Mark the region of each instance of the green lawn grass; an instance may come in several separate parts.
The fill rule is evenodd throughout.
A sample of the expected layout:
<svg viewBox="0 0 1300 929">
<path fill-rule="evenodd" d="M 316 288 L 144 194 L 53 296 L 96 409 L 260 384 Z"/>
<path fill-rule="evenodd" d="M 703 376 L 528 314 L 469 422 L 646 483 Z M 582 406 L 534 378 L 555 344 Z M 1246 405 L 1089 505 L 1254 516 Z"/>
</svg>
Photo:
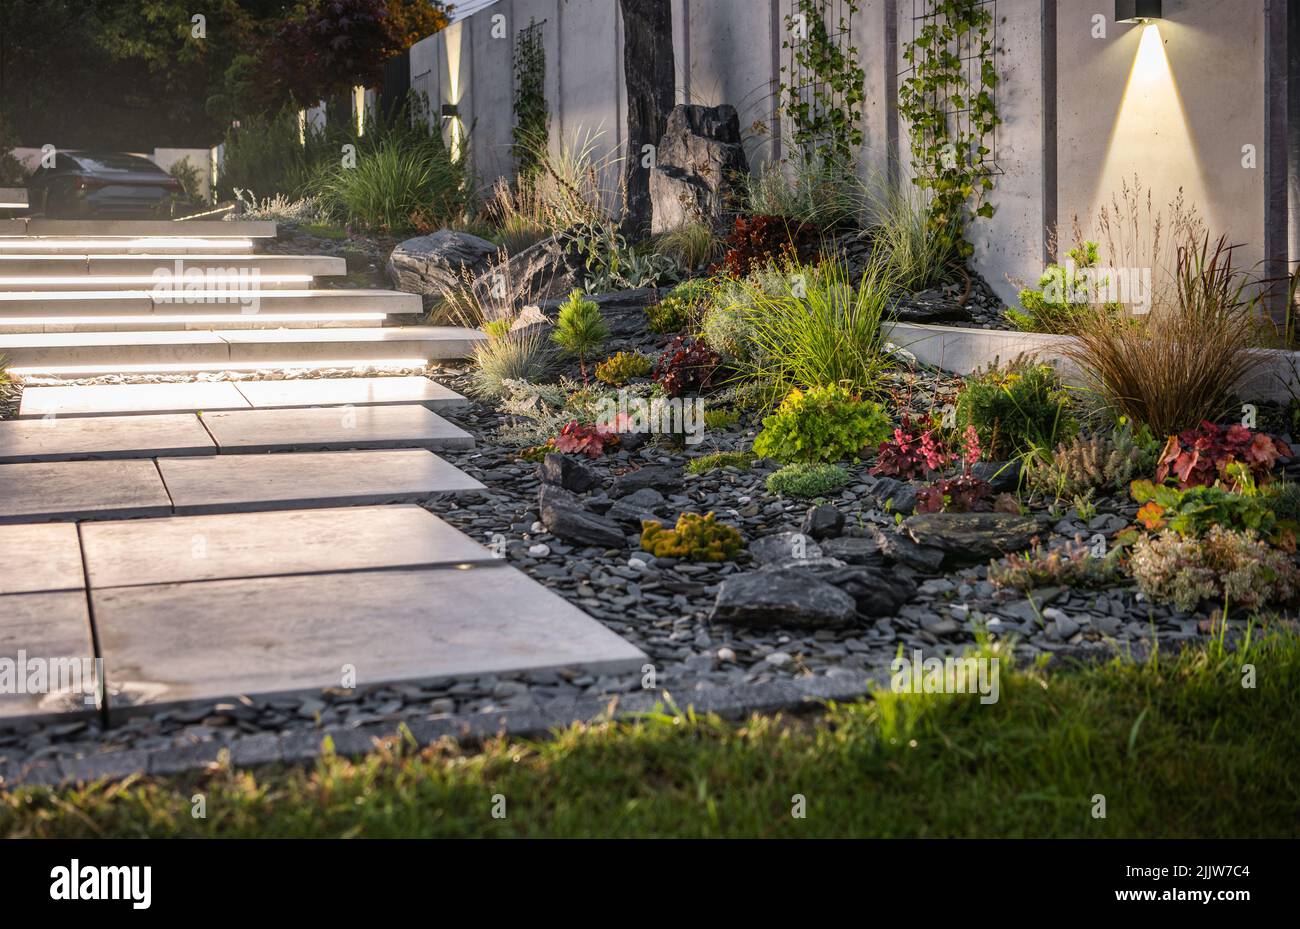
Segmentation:
<svg viewBox="0 0 1300 929">
<path fill-rule="evenodd" d="M 875 699 L 801 716 L 754 717 L 738 725 L 674 710 L 633 722 L 575 726 L 543 741 L 499 740 L 472 751 L 449 743 L 421 750 L 395 742 L 356 762 L 328 756 L 312 768 L 224 769 L 173 779 L 142 779 L 63 790 L 21 787 L 0 796 L 0 834 L 11 836 L 956 836 L 1295 836 L 1300 828 L 1300 639 L 1293 628 L 1278 629 L 1232 650 L 1215 643 L 1140 663 L 1116 661 L 1099 667 L 1052 670 L 1048 665 L 1009 671 L 1003 656 L 1000 702 L 983 706 L 975 696 L 878 694 Z M 206 819 L 191 816 L 195 794 L 205 797 Z M 795 794 L 806 798 L 806 817 L 792 816 Z M 1106 818 L 1093 817 L 1097 794 L 1105 796 Z M 1244 666 L 1254 666 L 1255 687 L 1243 687 Z M 495 797 L 504 798 L 504 819 L 492 816 Z"/>
</svg>

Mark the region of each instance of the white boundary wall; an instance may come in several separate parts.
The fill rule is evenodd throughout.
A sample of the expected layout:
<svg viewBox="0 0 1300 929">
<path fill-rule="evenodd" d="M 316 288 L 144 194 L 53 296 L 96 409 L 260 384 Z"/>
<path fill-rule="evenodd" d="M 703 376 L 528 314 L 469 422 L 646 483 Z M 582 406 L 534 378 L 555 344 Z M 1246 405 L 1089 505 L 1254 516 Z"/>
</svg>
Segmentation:
<svg viewBox="0 0 1300 929">
<path fill-rule="evenodd" d="M 1053 11 L 1053 0 L 996 0 L 1000 115 L 995 154 L 1000 171 L 991 199 L 998 212 L 974 225 L 975 265 L 1004 298 L 1013 300 L 1017 281 L 1035 281 L 1043 269 L 1045 225 L 1057 222 L 1066 245 L 1074 215 L 1087 223 L 1121 180 L 1139 175 L 1161 205 L 1180 189 L 1211 223 L 1212 232 L 1243 244 L 1236 262 L 1250 267 L 1261 259 L 1264 234 L 1264 3 L 1164 0 L 1164 18 L 1156 27 L 1115 24 L 1113 3 L 1054 0 L 1055 36 L 1044 29 L 1044 10 Z M 427 95 L 436 121 L 441 104 L 454 104 L 471 137 L 470 156 L 483 183 L 511 172 L 512 84 L 511 51 L 516 31 L 535 19 L 543 25 L 552 142 L 603 129 L 599 147 L 620 154 L 626 132 L 621 26 L 617 0 L 499 0 L 410 48 L 411 87 Z M 752 163 L 773 155 L 772 131 L 780 129 L 775 108 L 785 18 L 794 0 L 672 0 L 679 101 L 736 105 Z M 923 0 L 860 0 L 852 32 L 866 76 L 865 141 L 858 155 L 863 175 L 886 176 L 891 158 L 907 172 L 907 128 L 898 124 L 892 92 L 907 75 L 902 53 L 914 31 L 913 15 Z M 1053 216 L 1044 181 L 1055 167 L 1057 211 Z M 1057 136 L 1044 133 L 1045 113 L 1058 113 Z M 1243 165 L 1245 145 L 1257 152 L 1254 168 Z M 896 37 L 891 58 L 888 23 L 891 13 Z M 1044 75 L 1055 69 L 1055 93 Z M 1154 28 L 1159 38 L 1142 40 Z"/>
</svg>

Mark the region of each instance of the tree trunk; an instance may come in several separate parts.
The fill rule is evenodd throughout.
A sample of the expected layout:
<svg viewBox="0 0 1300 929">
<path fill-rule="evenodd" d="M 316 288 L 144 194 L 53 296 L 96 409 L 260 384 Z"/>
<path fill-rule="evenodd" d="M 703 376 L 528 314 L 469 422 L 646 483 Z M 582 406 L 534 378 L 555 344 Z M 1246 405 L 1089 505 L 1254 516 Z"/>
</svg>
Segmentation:
<svg viewBox="0 0 1300 929">
<path fill-rule="evenodd" d="M 622 225 L 623 234 L 634 241 L 649 234 L 651 224 L 650 171 L 644 151 L 646 145 L 657 146 L 664 132 L 667 118 L 675 103 L 675 71 L 670 0 L 619 0 L 623 23 L 625 80 L 627 91 L 627 154 L 623 173 L 626 195 L 626 205 Z"/>
</svg>

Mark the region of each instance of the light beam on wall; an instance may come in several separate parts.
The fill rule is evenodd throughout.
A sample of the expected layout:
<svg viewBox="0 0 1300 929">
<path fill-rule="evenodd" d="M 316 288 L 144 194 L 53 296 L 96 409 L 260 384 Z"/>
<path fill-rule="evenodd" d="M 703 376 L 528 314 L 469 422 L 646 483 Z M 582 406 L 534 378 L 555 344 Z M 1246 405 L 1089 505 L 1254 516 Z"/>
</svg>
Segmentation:
<svg viewBox="0 0 1300 929">
<path fill-rule="evenodd" d="M 443 30 L 446 66 L 447 66 L 447 99 L 445 103 L 457 108 L 457 114 L 463 91 L 460 80 L 462 46 L 464 30 L 464 22 L 455 22 Z M 461 156 L 461 122 L 458 115 L 448 120 L 450 135 L 450 152 L 453 161 L 459 161 Z"/>
<path fill-rule="evenodd" d="M 1160 24 L 1150 23 L 1138 27 L 1138 45 L 1129 76 L 1112 128 L 1108 148 L 1094 195 L 1091 216 L 1112 199 L 1126 182 L 1131 188 L 1135 174 L 1150 191 L 1155 205 L 1161 207 L 1171 201 L 1182 187 L 1188 200 L 1194 203 L 1210 201 L 1180 92 L 1166 52 Z M 1107 256 L 1107 260 L 1120 260 L 1127 256 Z"/>
</svg>

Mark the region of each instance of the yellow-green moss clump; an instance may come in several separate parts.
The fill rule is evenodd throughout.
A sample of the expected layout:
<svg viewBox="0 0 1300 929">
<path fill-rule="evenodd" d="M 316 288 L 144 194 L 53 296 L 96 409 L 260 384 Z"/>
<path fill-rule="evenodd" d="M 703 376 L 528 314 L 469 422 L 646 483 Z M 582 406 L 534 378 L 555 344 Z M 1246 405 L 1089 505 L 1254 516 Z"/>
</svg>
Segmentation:
<svg viewBox="0 0 1300 929">
<path fill-rule="evenodd" d="M 704 516 L 691 513 L 680 514 L 675 528 L 669 529 L 657 521 L 647 520 L 642 522 L 641 548 L 657 557 L 667 557 L 693 561 L 723 562 L 734 559 L 744 547 L 744 541 L 739 531 L 733 527 L 715 522 L 715 514 L 711 512 Z"/>
</svg>

